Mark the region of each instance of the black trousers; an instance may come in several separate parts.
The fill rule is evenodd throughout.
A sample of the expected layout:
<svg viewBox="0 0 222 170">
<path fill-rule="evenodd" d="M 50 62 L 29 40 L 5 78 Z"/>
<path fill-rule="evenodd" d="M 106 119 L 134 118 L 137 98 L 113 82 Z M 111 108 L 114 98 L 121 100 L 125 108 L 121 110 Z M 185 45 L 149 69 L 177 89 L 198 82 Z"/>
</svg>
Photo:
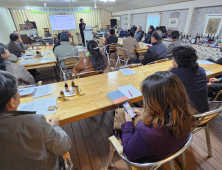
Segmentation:
<svg viewBox="0 0 222 170">
<path fill-rule="evenodd" d="M 85 41 L 84 34 L 85 33 L 81 32 L 82 42 L 85 48 Z"/>
</svg>

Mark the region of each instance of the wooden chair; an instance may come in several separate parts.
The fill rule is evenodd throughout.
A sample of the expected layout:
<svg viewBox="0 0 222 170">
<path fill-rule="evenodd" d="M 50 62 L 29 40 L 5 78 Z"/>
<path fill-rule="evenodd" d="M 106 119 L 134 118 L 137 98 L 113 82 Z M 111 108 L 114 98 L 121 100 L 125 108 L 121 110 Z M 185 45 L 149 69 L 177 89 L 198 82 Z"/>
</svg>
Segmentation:
<svg viewBox="0 0 222 170">
<path fill-rule="evenodd" d="M 92 71 L 81 73 L 74 75 L 73 76 L 74 80 L 75 79 L 86 77 L 92 76 L 104 73 L 104 71 L 102 70 L 98 71 Z"/>
<path fill-rule="evenodd" d="M 75 37 L 71 35 L 70 37 L 69 35 L 69 40 L 71 38 L 72 41 L 70 42 L 74 43 L 73 37 Z"/>
<path fill-rule="evenodd" d="M 133 53 L 124 48 L 120 47 L 116 47 L 117 54 L 117 58 L 118 57 L 116 62 L 115 69 L 117 68 L 118 62 L 119 64 L 121 60 L 122 61 L 126 63 L 124 64 L 127 65 L 129 60 L 131 57 L 131 56 Z M 129 54 L 129 55 L 127 58 L 126 53 L 127 51 Z"/>
<path fill-rule="evenodd" d="M 136 163 L 129 160 L 127 158 L 124 154 L 123 151 L 123 147 L 114 135 L 108 138 L 110 142 L 110 150 L 108 162 L 106 168 L 106 170 L 108 170 L 108 169 L 110 166 L 111 165 L 114 152 L 115 150 L 120 155 L 121 159 L 123 159 L 127 164 L 130 170 L 137 168 L 145 168 L 149 167 L 149 170 L 155 170 L 165 163 L 168 162 L 170 163 L 171 170 L 175 170 L 174 161 L 173 161 L 177 156 L 182 155 L 182 169 L 185 170 L 186 170 L 186 162 L 185 151 L 189 146 L 192 141 L 192 133 L 190 133 L 190 136 L 188 140 L 184 146 L 178 151 L 176 153 L 165 159 L 157 162 L 147 163 Z"/>
<path fill-rule="evenodd" d="M 76 57 L 71 57 L 65 58 L 59 61 L 59 67 L 62 74 L 63 80 L 66 81 L 66 76 L 71 77 L 69 76 L 71 72 L 72 74 L 73 72 L 73 68 L 78 64 L 79 58 L 78 56 L 74 56 Z M 64 63 L 65 67 L 63 67 L 62 68 L 61 63 Z"/>
<path fill-rule="evenodd" d="M 102 52 L 106 53 L 106 49 L 105 46 L 106 48 L 105 42 L 99 39 L 97 41 L 99 42 L 97 42 L 101 52 Z"/>
<path fill-rule="evenodd" d="M 105 51 L 108 61 L 109 66 L 110 64 L 110 57 L 111 53 L 115 53 L 116 51 L 116 47 L 120 44 L 116 43 L 114 43 L 106 45 Z"/>
<path fill-rule="evenodd" d="M 218 115 L 222 112 L 222 107 L 218 108 L 220 109 L 216 109 L 205 113 L 199 114 L 194 115 L 194 116 L 197 120 L 195 126 L 193 128 L 192 133 L 195 133 L 203 129 L 205 129 L 206 138 L 208 151 L 208 156 L 211 157 L 212 157 L 212 153 L 210 137 L 209 128 L 209 122 L 211 121 Z M 222 103 L 222 102 L 208 102 L 211 103 Z"/>
<path fill-rule="evenodd" d="M 60 157 L 61 167 L 62 165 L 63 170 L 72 170 L 73 168 L 73 164 L 71 160 L 71 158 L 69 152 L 67 152 L 67 153 L 61 156 Z"/>
</svg>

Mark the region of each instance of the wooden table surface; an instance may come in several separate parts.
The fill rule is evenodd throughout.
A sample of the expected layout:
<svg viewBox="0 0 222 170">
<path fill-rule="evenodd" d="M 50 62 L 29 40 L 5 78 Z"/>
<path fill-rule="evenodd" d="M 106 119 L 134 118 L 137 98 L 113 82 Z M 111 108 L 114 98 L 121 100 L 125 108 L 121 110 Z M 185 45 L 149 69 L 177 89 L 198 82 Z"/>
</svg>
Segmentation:
<svg viewBox="0 0 222 170">
<path fill-rule="evenodd" d="M 142 44 L 141 42 L 139 43 L 140 47 L 139 48 L 135 48 L 135 52 L 138 53 L 143 53 L 147 52 L 147 51 L 149 47 L 145 46 L 143 42 Z M 124 45 L 123 44 L 122 41 L 123 43 L 123 38 L 118 38 L 118 42 L 120 45 Z M 105 41 L 105 38 L 104 37 L 100 37 L 101 40 L 104 41 Z"/>
<path fill-rule="evenodd" d="M 36 58 L 33 56 L 29 56 L 33 58 L 31 59 L 26 59 L 28 60 L 23 59 L 19 59 L 17 62 L 17 64 L 21 64 L 21 62 L 33 61 L 34 60 L 37 62 L 23 65 L 27 70 L 32 69 L 34 69 L 46 67 L 55 66 L 57 61 L 55 56 L 54 55 L 53 51 L 52 53 L 46 54 L 42 54 L 43 56 L 44 57 Z M 53 47 L 54 46 L 46 46 L 48 47 L 42 46 L 38 46 L 42 49 L 37 50 L 37 52 L 38 51 L 42 52 L 47 51 L 52 51 Z M 54 59 L 52 60 L 45 60 L 41 61 L 41 58 L 48 58 L 50 57 L 54 57 Z M 27 54 L 27 52 L 32 51 L 34 51 L 32 50 L 28 50 L 27 49 L 25 54 Z M 34 50 L 35 52 L 32 53 L 35 53 L 36 55 L 36 51 L 36 50 Z"/>
<path fill-rule="evenodd" d="M 172 65 L 172 61 L 166 61 L 166 62 L 149 65 L 139 67 L 131 69 L 138 73 L 130 76 L 125 76 L 122 72 L 118 71 L 106 73 L 99 75 L 78 79 L 75 80 L 75 84 L 81 89 L 81 96 L 77 97 L 78 96 L 70 97 L 66 97 L 67 101 L 63 102 L 57 99 L 57 111 L 55 114 L 47 115 L 46 114 L 46 118 L 54 117 L 60 119 L 60 125 L 64 125 L 72 122 L 87 118 L 106 111 L 117 108 L 107 95 L 109 93 L 118 90 L 118 86 L 119 87 L 131 84 L 140 91 L 140 85 L 143 80 L 148 76 L 158 71 L 165 71 Z M 205 69 L 214 73 L 209 75 L 208 74 L 208 79 L 222 74 L 222 65 L 212 64 L 214 65 L 200 65 Z M 45 96 L 39 98 L 60 97 L 60 91 L 64 90 L 64 82 L 57 83 L 51 84 L 52 90 L 52 94 Z M 21 98 L 21 104 L 33 101 L 32 97 L 30 94 L 29 96 Z M 142 96 L 135 98 L 130 100 L 129 103 L 133 103 L 142 100 Z M 69 88 L 71 85 L 71 81 L 67 81 Z"/>
</svg>

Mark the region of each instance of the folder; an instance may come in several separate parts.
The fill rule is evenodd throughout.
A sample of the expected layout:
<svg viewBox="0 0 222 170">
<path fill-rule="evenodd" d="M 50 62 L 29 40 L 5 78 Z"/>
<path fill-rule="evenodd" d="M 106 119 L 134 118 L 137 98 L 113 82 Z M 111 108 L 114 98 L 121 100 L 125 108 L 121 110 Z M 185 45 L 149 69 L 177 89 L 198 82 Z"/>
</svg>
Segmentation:
<svg viewBox="0 0 222 170">
<path fill-rule="evenodd" d="M 118 90 L 107 94 L 109 98 L 113 101 L 115 105 L 125 102 L 129 100 L 123 93 Z"/>
</svg>

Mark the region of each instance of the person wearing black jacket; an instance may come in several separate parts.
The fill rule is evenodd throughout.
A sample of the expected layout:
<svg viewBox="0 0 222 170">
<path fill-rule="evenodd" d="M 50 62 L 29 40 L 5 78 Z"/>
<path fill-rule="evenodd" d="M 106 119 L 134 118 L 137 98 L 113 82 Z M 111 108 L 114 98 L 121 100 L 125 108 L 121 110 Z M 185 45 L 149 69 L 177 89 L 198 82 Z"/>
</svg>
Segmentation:
<svg viewBox="0 0 222 170">
<path fill-rule="evenodd" d="M 209 83 L 207 83 L 208 89 L 208 97 L 212 97 L 210 98 L 214 99 L 219 91 L 222 90 L 222 78 L 211 78 L 209 81 Z"/>
<path fill-rule="evenodd" d="M 60 42 L 60 37 L 61 33 L 58 33 L 57 37 L 58 41 L 54 44 L 53 51 L 54 53 L 55 48 L 60 45 L 61 45 Z"/>
<path fill-rule="evenodd" d="M 151 38 L 152 34 L 155 30 L 153 25 L 150 25 L 148 29 L 148 32 L 146 36 L 145 35 L 145 40 L 142 42 L 149 44 L 151 44 Z"/>
<path fill-rule="evenodd" d="M 85 29 L 86 24 L 85 24 L 83 19 L 81 17 L 79 27 L 81 36 L 82 38 L 82 42 L 85 48 L 85 44 L 84 33 L 83 32 Z"/>
</svg>

